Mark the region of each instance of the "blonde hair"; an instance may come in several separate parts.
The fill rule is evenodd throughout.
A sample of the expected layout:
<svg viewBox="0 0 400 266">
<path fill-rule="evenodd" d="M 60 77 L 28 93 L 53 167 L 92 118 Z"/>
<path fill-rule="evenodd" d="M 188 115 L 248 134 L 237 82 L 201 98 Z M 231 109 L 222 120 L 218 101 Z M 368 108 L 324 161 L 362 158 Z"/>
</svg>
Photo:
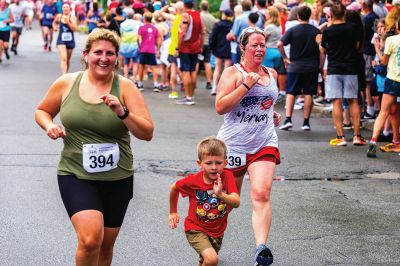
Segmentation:
<svg viewBox="0 0 400 266">
<path fill-rule="evenodd" d="M 114 46 L 116 54 L 118 55 L 119 51 L 120 37 L 113 31 L 107 29 L 101 28 L 96 28 L 89 34 L 86 41 L 84 50 L 87 54 L 89 53 L 91 49 L 93 44 L 97 41 L 103 40 L 109 42 Z M 86 61 L 82 58 L 84 65 L 85 70 L 88 66 Z M 118 67 L 119 63 L 117 60 L 118 64 L 117 62 L 116 68 Z"/>
<path fill-rule="evenodd" d="M 216 138 L 217 137 L 210 136 L 200 141 L 197 146 L 198 154 L 198 158 L 200 161 L 206 156 L 220 156 L 224 158 L 225 159 L 226 158 L 227 150 L 226 146 L 224 142 Z"/>
<path fill-rule="evenodd" d="M 268 14 L 266 24 L 273 24 L 277 26 L 279 26 L 281 25 L 279 9 L 274 6 L 269 6 L 271 7 L 268 7 L 266 12 L 268 12 Z"/>
<path fill-rule="evenodd" d="M 85 45 L 85 47 L 84 52 L 89 53 L 93 43 L 100 40 L 109 41 L 115 48 L 117 55 L 119 51 L 120 37 L 115 32 L 107 29 L 101 28 L 95 28 L 88 36 Z"/>
</svg>

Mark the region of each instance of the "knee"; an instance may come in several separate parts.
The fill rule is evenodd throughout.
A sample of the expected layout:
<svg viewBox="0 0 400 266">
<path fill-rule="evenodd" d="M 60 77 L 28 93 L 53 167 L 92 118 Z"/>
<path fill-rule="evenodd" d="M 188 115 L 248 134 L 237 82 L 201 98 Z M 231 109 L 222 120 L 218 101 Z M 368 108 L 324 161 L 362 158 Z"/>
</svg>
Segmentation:
<svg viewBox="0 0 400 266">
<path fill-rule="evenodd" d="M 79 248 L 87 254 L 98 253 L 100 249 L 101 245 L 101 238 L 97 236 L 84 236 L 79 239 Z"/>
<path fill-rule="evenodd" d="M 263 202 L 265 203 L 270 201 L 270 187 L 266 187 L 264 188 L 253 188 L 251 194 L 253 201 L 259 202 Z"/>
<path fill-rule="evenodd" d="M 217 266 L 218 264 L 219 258 L 218 260 L 218 256 L 219 255 L 215 254 L 210 255 L 212 254 L 208 255 L 202 258 L 204 259 L 203 263 L 203 266 Z"/>
</svg>

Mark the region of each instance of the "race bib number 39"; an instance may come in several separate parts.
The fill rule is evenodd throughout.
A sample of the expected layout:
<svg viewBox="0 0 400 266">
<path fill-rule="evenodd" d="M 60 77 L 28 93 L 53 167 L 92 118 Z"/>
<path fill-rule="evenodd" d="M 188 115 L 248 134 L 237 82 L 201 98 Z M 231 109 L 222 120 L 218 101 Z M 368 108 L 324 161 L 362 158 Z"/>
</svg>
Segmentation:
<svg viewBox="0 0 400 266">
<path fill-rule="evenodd" d="M 237 168 L 246 165 L 246 154 L 230 153 L 228 153 L 227 158 L 228 163 L 227 164 L 226 168 L 230 169 L 235 168 Z"/>
<path fill-rule="evenodd" d="M 83 158 L 83 167 L 87 172 L 92 173 L 104 172 L 109 171 L 117 167 L 119 160 L 120 156 L 119 147 L 117 143 L 102 143 L 98 144 L 83 144 L 82 154 Z"/>
</svg>

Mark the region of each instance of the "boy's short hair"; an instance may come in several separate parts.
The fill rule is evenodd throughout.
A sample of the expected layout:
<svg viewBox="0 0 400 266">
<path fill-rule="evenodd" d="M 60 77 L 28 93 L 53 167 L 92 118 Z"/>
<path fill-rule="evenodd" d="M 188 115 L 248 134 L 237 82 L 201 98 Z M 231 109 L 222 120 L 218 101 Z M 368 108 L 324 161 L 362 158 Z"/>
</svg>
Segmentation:
<svg viewBox="0 0 400 266">
<path fill-rule="evenodd" d="M 311 9 L 307 6 L 306 5 L 298 7 L 297 14 L 300 20 L 303 21 L 308 21 L 310 19 L 311 15 Z"/>
<path fill-rule="evenodd" d="M 257 12 L 253 12 L 249 14 L 248 18 L 251 23 L 256 24 L 259 18 L 259 14 Z"/>
<path fill-rule="evenodd" d="M 197 144 L 198 155 L 198 159 L 201 161 L 204 157 L 205 156 L 223 156 L 224 160 L 226 158 L 227 150 L 226 146 L 224 142 L 212 136 L 210 136 L 200 141 L 198 145 Z"/>
</svg>

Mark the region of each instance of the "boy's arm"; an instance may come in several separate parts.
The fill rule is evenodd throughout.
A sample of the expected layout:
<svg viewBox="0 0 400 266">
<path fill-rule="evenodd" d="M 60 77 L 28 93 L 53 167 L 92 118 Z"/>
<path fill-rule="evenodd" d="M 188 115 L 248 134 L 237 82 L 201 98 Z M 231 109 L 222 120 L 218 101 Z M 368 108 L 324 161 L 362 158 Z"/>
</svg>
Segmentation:
<svg viewBox="0 0 400 266">
<path fill-rule="evenodd" d="M 170 228 L 172 228 L 172 229 L 176 228 L 180 218 L 178 212 L 177 214 L 177 209 L 179 196 L 179 192 L 176 187 L 176 183 L 175 183 L 171 186 L 170 193 L 170 207 L 169 216 L 168 220 Z"/>
</svg>

